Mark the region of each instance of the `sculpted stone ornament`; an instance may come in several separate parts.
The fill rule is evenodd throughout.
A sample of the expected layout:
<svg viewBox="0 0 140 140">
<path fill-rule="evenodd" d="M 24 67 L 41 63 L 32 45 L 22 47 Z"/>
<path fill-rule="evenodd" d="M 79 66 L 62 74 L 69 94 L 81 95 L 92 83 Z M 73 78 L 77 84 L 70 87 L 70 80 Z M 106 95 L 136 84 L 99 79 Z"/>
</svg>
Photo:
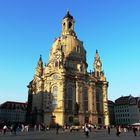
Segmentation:
<svg viewBox="0 0 140 140">
<path fill-rule="evenodd" d="M 60 48 L 60 49 L 57 50 L 56 55 L 56 60 L 58 63 L 59 68 L 63 66 L 63 65 L 64 52 L 62 50 L 62 45 Z"/>
<path fill-rule="evenodd" d="M 101 71 L 101 64 L 99 60 L 98 59 L 95 63 L 95 68 L 97 71 Z"/>
<path fill-rule="evenodd" d="M 43 91 L 43 83 L 42 79 L 38 79 L 36 82 L 36 91 L 38 92 Z"/>
<path fill-rule="evenodd" d="M 100 80 L 102 81 L 106 81 L 106 79 L 104 75 L 104 74 L 103 70 L 101 73 Z"/>
<path fill-rule="evenodd" d="M 31 81 L 27 87 L 28 87 L 28 92 L 29 94 L 33 93 L 33 89 L 34 90 L 32 85 L 33 81 Z"/>
</svg>

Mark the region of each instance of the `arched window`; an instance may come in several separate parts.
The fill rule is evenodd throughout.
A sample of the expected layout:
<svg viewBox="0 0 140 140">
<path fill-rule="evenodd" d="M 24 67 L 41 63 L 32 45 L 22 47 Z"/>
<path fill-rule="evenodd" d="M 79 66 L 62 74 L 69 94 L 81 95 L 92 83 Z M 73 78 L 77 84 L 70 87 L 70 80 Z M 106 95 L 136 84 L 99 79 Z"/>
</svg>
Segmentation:
<svg viewBox="0 0 140 140">
<path fill-rule="evenodd" d="M 57 105 L 57 101 L 58 87 L 57 86 L 53 86 L 52 89 L 52 109 L 55 109 Z"/>
<path fill-rule="evenodd" d="M 55 62 L 55 67 L 58 67 L 58 61 Z"/>
<path fill-rule="evenodd" d="M 72 108 L 73 104 L 73 91 L 71 87 L 68 87 L 67 93 L 66 96 L 66 109 L 71 110 L 72 110 L 73 106 Z"/>
<path fill-rule="evenodd" d="M 58 88 L 59 87 L 55 86 L 53 88 L 53 96 L 56 97 L 57 97 Z"/>
<path fill-rule="evenodd" d="M 71 29 L 72 25 L 71 21 L 70 23 L 69 21 L 68 28 Z"/>
<path fill-rule="evenodd" d="M 63 24 L 63 29 L 65 29 L 65 21 Z"/>
<path fill-rule="evenodd" d="M 80 46 L 77 45 L 76 50 L 79 54 L 80 52 Z"/>
<path fill-rule="evenodd" d="M 72 88 L 70 86 L 68 89 L 67 98 L 72 100 Z"/>
<path fill-rule="evenodd" d="M 70 116 L 69 119 L 69 123 L 73 123 L 73 116 Z"/>
<path fill-rule="evenodd" d="M 84 88 L 83 91 L 83 101 L 84 111 L 88 111 L 88 95 L 87 88 Z"/>
<path fill-rule="evenodd" d="M 101 91 L 98 87 L 96 90 L 96 108 L 98 113 L 101 113 L 102 111 L 101 107 L 102 105 L 102 98 Z"/>
<path fill-rule="evenodd" d="M 80 68 L 80 72 L 84 71 L 83 70 L 83 65 L 81 63 Z"/>
</svg>

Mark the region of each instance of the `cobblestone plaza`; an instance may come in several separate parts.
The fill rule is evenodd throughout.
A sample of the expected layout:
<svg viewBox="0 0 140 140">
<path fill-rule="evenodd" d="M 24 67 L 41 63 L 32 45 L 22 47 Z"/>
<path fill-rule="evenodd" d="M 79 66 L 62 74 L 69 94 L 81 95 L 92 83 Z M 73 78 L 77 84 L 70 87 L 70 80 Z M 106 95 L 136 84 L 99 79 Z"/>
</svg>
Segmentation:
<svg viewBox="0 0 140 140">
<path fill-rule="evenodd" d="M 104 130 L 93 130 L 92 133 L 91 131 L 89 136 L 87 139 L 82 130 L 77 132 L 76 130 L 74 133 L 74 131 L 70 133 L 70 132 L 67 131 L 63 132 L 60 129 L 59 134 L 56 134 L 56 131 L 54 130 L 47 131 L 43 132 L 44 131 L 38 132 L 39 131 L 33 132 L 32 131 L 26 132 L 20 132 L 15 136 L 16 135 L 11 135 L 9 132 L 5 135 L 0 134 L 0 140 L 32 140 L 64 140 L 87 140 L 85 139 L 92 140 L 119 140 L 125 140 L 123 139 L 131 140 L 136 139 L 134 140 L 140 139 L 140 132 L 137 132 L 137 136 L 134 136 L 133 132 L 132 131 L 124 133 L 123 131 L 118 138 L 116 135 L 116 129 L 112 129 L 111 132 L 111 133 L 109 136 L 106 129 L 102 129 Z"/>
</svg>

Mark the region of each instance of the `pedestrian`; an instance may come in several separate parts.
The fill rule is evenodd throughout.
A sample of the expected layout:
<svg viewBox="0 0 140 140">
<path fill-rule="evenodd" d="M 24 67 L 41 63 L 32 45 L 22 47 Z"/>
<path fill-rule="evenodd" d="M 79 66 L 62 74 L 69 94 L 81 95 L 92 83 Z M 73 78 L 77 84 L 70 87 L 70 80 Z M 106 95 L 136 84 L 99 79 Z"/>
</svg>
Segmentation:
<svg viewBox="0 0 140 140">
<path fill-rule="evenodd" d="M 108 133 L 110 136 L 110 126 L 108 126 Z"/>
<path fill-rule="evenodd" d="M 36 123 L 34 126 L 34 131 L 36 131 L 37 127 Z"/>
<path fill-rule="evenodd" d="M 4 125 L 3 128 L 3 133 L 5 136 L 7 129 L 8 129 L 6 125 Z"/>
<path fill-rule="evenodd" d="M 126 133 L 127 131 L 126 126 L 123 131 Z"/>
<path fill-rule="evenodd" d="M 59 124 L 57 122 L 56 127 L 56 134 L 58 134 L 59 128 Z"/>
<path fill-rule="evenodd" d="M 89 123 L 88 126 L 89 131 L 91 132 L 91 123 Z"/>
<path fill-rule="evenodd" d="M 121 127 L 120 126 L 116 126 L 116 135 L 119 136 L 120 136 L 121 131 Z"/>
<path fill-rule="evenodd" d="M 12 134 L 14 125 L 12 124 L 10 127 L 10 134 Z"/>
<path fill-rule="evenodd" d="M 86 137 L 88 138 L 89 136 L 89 129 L 87 124 L 86 124 L 84 129 Z"/>
<path fill-rule="evenodd" d="M 137 136 L 136 132 L 137 130 L 136 126 L 135 128 L 134 126 L 133 129 L 134 136 Z"/>
<path fill-rule="evenodd" d="M 16 122 L 13 126 L 13 132 L 15 136 L 17 131 L 18 125 Z"/>
<path fill-rule="evenodd" d="M 25 128 L 24 124 L 21 124 L 21 132 L 24 132 Z"/>
<path fill-rule="evenodd" d="M 38 126 L 38 130 L 40 133 L 41 129 L 41 124 L 39 124 Z"/>
</svg>

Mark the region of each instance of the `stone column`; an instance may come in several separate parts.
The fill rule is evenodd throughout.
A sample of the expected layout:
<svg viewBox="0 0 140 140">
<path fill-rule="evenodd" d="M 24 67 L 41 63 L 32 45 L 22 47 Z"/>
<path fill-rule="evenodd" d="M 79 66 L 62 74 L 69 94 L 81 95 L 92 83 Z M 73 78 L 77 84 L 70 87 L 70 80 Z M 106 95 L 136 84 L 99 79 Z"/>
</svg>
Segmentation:
<svg viewBox="0 0 140 140">
<path fill-rule="evenodd" d="M 79 86 L 79 100 L 80 108 L 80 112 L 83 112 L 83 89 L 81 83 Z"/>
<path fill-rule="evenodd" d="M 77 94 L 77 98 L 76 101 L 78 101 L 79 107 L 79 121 L 81 126 L 84 122 L 84 116 L 83 112 L 84 114 L 83 107 L 83 94 L 82 83 L 77 81 L 77 86 L 76 84 L 77 88 L 76 86 L 77 91 L 75 91 L 79 94 Z"/>
<path fill-rule="evenodd" d="M 78 79 L 76 79 L 76 101 L 79 105 L 79 111 L 82 111 L 83 109 L 82 96 L 82 87 L 80 83 L 79 84 Z"/>
<path fill-rule="evenodd" d="M 90 116 L 89 121 L 92 121 L 90 122 L 97 125 L 98 124 L 98 120 L 96 106 L 96 99 L 95 84 L 93 83 L 91 83 L 89 87 L 88 94 L 89 92 L 88 102 L 89 100 L 89 106 Z"/>
<path fill-rule="evenodd" d="M 64 125 L 65 121 L 65 112 L 64 114 L 65 110 L 65 87 L 66 89 L 65 85 L 66 86 L 64 78 L 61 83 L 60 93 L 62 93 L 61 96 L 60 110 L 61 114 L 59 117 L 61 118 L 61 122 L 59 122 L 60 125 Z"/>
<path fill-rule="evenodd" d="M 105 82 L 104 81 L 102 89 L 103 93 L 103 120 L 104 118 L 103 122 L 104 120 L 104 125 L 107 126 L 109 125 L 109 118 L 108 105 L 108 101 L 107 92 L 108 84 L 109 83 Z"/>
<path fill-rule="evenodd" d="M 76 101 L 79 105 L 79 90 L 78 81 L 76 79 Z"/>
</svg>

